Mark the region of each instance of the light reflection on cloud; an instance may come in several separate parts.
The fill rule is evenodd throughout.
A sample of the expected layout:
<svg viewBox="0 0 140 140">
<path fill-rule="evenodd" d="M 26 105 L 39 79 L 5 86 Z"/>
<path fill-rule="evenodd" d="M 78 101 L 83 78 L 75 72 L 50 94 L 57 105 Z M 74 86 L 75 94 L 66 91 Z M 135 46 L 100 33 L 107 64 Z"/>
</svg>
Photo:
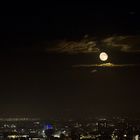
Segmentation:
<svg viewBox="0 0 140 140">
<path fill-rule="evenodd" d="M 55 44 L 56 45 L 46 49 L 46 51 L 50 52 L 65 53 L 71 54 L 84 53 L 86 54 L 89 53 L 99 52 L 99 48 L 97 48 L 96 43 L 96 41 L 92 40 L 83 39 L 79 41 L 69 41 L 63 40 Z"/>
<path fill-rule="evenodd" d="M 108 67 L 112 68 L 115 67 L 113 68 L 118 67 L 127 67 L 140 66 L 140 64 L 118 64 L 108 63 L 105 63 L 101 64 L 84 64 L 74 65 L 72 66 L 76 68 L 77 66 L 77 68 L 80 67 L 88 67 L 86 68 L 95 67 L 104 67 L 102 68 Z"/>
<path fill-rule="evenodd" d="M 47 52 L 55 53 L 59 53 L 76 54 L 84 54 L 95 53 L 99 52 L 98 53 L 102 50 L 110 50 L 122 52 L 127 53 L 135 53 L 140 52 L 140 36 L 116 36 L 112 35 L 112 36 L 102 38 L 97 40 L 96 38 L 87 36 L 88 37 L 85 37 L 80 40 L 63 40 L 55 41 L 51 43 L 46 47 L 45 47 Z M 45 46 L 45 44 L 43 45 Z"/>
</svg>

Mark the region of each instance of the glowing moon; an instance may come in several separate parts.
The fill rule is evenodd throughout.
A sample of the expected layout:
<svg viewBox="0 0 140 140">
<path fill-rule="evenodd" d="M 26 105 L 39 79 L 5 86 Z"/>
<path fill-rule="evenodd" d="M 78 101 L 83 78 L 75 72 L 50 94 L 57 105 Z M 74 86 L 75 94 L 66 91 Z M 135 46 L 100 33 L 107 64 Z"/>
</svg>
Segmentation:
<svg viewBox="0 0 140 140">
<path fill-rule="evenodd" d="M 106 61 L 108 58 L 108 54 L 104 52 L 101 52 L 99 56 L 100 60 L 102 61 Z"/>
</svg>

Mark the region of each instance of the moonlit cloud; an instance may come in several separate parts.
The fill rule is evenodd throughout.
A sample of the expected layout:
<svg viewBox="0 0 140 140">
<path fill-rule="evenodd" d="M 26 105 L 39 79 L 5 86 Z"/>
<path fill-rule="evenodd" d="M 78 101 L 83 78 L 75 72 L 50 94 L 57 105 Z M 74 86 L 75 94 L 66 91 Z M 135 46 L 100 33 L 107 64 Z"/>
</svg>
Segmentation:
<svg viewBox="0 0 140 140">
<path fill-rule="evenodd" d="M 121 67 L 127 67 L 140 66 L 140 64 L 118 64 L 108 63 L 105 63 L 101 64 L 84 64 L 74 65 L 72 66 L 76 68 L 80 67 L 84 67 L 88 68 L 97 67 L 95 68 L 100 67 L 105 68 L 106 67 L 110 68 Z"/>
<path fill-rule="evenodd" d="M 80 40 L 75 41 L 63 40 L 55 41 L 51 43 L 48 43 L 46 47 L 44 46 L 46 51 L 48 52 L 55 53 L 59 53 L 76 54 L 84 54 L 95 53 L 100 52 L 101 48 L 106 50 L 121 51 L 119 52 L 130 53 L 140 52 L 140 36 L 108 36 L 110 37 L 105 37 L 102 39 L 98 39 L 98 41 L 94 38 L 85 37 Z"/>
<path fill-rule="evenodd" d="M 99 48 L 97 48 L 97 45 L 95 40 L 91 40 L 83 39 L 79 41 L 70 41 L 64 40 L 60 41 L 57 43 L 52 47 L 45 49 L 49 52 L 65 53 L 71 54 L 86 53 L 84 54 L 88 53 L 92 53 L 99 52 Z"/>
<path fill-rule="evenodd" d="M 115 37 L 110 37 L 103 40 L 102 43 L 106 46 L 112 49 L 118 49 L 118 50 L 126 52 L 127 51 L 130 49 L 130 46 L 124 43 L 120 42 L 121 41 L 127 38 L 127 37 L 122 36 L 119 36 Z"/>
<path fill-rule="evenodd" d="M 106 38 L 102 40 L 102 43 L 106 48 L 115 50 L 123 52 L 140 52 L 140 36 L 112 36 L 107 38 Z"/>
</svg>

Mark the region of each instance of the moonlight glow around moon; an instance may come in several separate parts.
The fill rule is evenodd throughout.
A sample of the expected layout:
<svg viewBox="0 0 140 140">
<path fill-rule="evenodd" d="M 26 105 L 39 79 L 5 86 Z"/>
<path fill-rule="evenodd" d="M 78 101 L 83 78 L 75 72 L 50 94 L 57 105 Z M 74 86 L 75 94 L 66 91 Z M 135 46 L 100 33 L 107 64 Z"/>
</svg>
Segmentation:
<svg viewBox="0 0 140 140">
<path fill-rule="evenodd" d="M 107 61 L 108 57 L 108 54 L 104 52 L 101 52 L 99 56 L 100 60 L 103 61 Z"/>
</svg>

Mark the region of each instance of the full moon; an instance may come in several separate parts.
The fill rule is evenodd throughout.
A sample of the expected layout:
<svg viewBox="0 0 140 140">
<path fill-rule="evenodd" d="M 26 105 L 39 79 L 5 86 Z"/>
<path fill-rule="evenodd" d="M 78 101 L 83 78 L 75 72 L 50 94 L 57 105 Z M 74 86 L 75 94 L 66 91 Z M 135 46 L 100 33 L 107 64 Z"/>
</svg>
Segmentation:
<svg viewBox="0 0 140 140">
<path fill-rule="evenodd" d="M 104 52 L 101 52 L 99 56 L 100 60 L 102 61 L 106 61 L 108 58 L 108 54 Z"/>
</svg>

